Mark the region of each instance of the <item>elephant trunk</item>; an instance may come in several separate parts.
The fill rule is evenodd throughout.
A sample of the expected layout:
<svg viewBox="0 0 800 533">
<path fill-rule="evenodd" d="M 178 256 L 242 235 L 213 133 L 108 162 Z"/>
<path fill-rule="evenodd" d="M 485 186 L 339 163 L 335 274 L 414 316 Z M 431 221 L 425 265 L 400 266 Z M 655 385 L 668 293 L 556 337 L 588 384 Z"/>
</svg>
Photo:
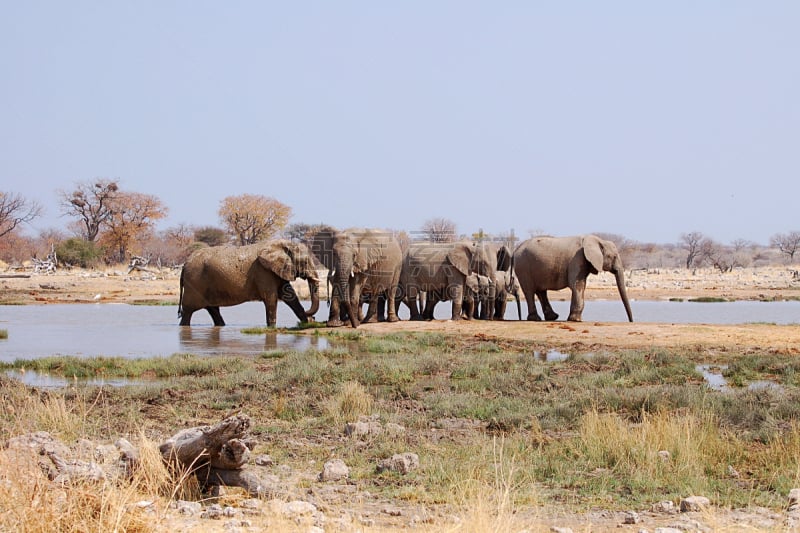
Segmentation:
<svg viewBox="0 0 800 533">
<path fill-rule="evenodd" d="M 310 307 L 305 313 L 309 319 L 313 319 L 313 317 L 319 308 L 319 283 L 316 279 L 309 277 L 307 280 L 310 294 L 311 302 Z"/>
<path fill-rule="evenodd" d="M 353 328 L 357 328 L 359 324 L 358 319 L 358 306 L 354 304 L 350 296 L 350 280 L 352 269 L 352 263 L 348 261 L 341 261 L 336 265 L 334 286 L 338 288 L 340 304 L 344 304 L 344 307 L 348 313 L 350 322 Z"/>
<path fill-rule="evenodd" d="M 633 318 L 631 309 L 625 285 L 624 275 L 623 273 L 623 269 L 621 266 L 614 270 L 614 273 L 616 278 L 616 282 L 620 296 L 625 308 L 629 321 L 629 322 L 633 322 Z"/>
</svg>

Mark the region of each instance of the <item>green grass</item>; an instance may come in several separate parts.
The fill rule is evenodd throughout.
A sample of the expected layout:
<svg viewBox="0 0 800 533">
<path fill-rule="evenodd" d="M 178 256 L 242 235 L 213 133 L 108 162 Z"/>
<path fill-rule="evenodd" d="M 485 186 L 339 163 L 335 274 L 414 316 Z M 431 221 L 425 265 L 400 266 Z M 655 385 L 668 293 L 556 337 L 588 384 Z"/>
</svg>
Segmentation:
<svg viewBox="0 0 800 533">
<path fill-rule="evenodd" d="M 728 300 L 724 298 L 718 297 L 700 297 L 696 298 L 692 298 L 688 300 L 689 302 L 706 303 L 718 303 L 727 302 Z"/>
<path fill-rule="evenodd" d="M 800 364 L 782 354 L 726 354 L 726 378 L 733 386 L 724 393 L 707 388 L 696 368 L 705 354 L 671 349 L 577 352 L 561 362 L 544 362 L 532 354 L 548 348 L 529 343 L 507 344 L 435 334 L 395 334 L 378 336 L 344 330 L 327 336 L 333 347 L 325 350 L 272 350 L 255 357 L 202 357 L 186 353 L 152 359 L 54 357 L 0 365 L 0 369 L 23 368 L 68 377 L 112 376 L 159 379 L 149 383 L 83 393 L 73 387 L 56 395 L 71 415 L 64 420 L 80 420 L 80 431 L 108 439 L 133 427 L 162 432 L 165 426 L 212 422 L 237 409 L 250 415 L 261 445 L 280 462 L 299 472 L 334 455 L 345 460 L 359 486 L 382 498 L 399 498 L 425 504 L 443 503 L 502 483 L 512 506 L 567 502 L 583 508 L 597 504 L 619 508 L 635 508 L 693 493 L 710 495 L 721 506 L 763 505 L 779 510 L 800 469 Z M 420 469 L 406 476 L 375 472 L 375 461 L 410 450 L 425 458 Z M 405 428 L 402 434 L 377 434 L 362 438 L 342 436 L 344 424 L 365 415 L 385 426 L 389 421 Z M 780 383 L 783 389 L 748 390 L 745 384 L 767 379 Z M 736 480 L 727 473 L 729 464 L 743 474 Z M 661 459 L 660 451 L 669 451 L 669 460 Z"/>
</svg>

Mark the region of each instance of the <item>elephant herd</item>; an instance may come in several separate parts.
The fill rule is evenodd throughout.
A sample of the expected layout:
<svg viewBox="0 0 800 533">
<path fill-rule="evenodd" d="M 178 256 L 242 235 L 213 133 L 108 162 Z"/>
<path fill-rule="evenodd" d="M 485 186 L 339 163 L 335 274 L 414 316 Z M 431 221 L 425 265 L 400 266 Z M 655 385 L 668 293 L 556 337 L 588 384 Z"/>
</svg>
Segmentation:
<svg viewBox="0 0 800 533">
<path fill-rule="evenodd" d="M 396 323 L 401 302 L 408 307 L 411 320 L 431 320 L 436 303 L 448 300 L 451 304 L 450 319 L 503 319 L 509 295 L 516 298 L 518 316 L 521 320 L 520 290 L 528 303 L 527 320 L 541 320 L 533 299 L 538 297 L 545 321 L 558 318 L 549 302 L 546 291 L 570 288 L 572 294 L 568 321 L 581 321 L 587 275 L 606 271 L 613 273 L 629 320 L 633 319 L 625 287 L 622 263 L 614 243 L 591 235 L 568 237 L 535 237 L 520 243 L 512 253 L 506 245 L 492 242 L 411 243 L 404 251 L 392 233 L 375 229 L 322 230 L 304 243 L 276 240 L 238 247 L 229 246 L 207 247 L 195 251 L 186 261 L 181 272 L 179 309 L 180 325 L 189 325 L 193 312 L 207 309 L 216 327 L 225 325 L 219 308 L 251 301 L 264 301 L 267 326 L 276 326 L 278 300 L 285 302 L 301 322 L 308 322 L 319 309 L 319 265 L 328 270 L 329 306 L 328 327 L 382 320 Z M 299 278 L 308 282 L 311 303 L 308 309 L 303 308 L 290 282 Z"/>
</svg>

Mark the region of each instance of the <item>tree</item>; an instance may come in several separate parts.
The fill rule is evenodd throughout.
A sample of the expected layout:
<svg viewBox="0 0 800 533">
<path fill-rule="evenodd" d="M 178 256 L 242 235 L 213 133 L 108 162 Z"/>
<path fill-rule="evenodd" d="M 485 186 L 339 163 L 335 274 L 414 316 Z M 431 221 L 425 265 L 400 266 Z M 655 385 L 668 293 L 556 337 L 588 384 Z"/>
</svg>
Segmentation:
<svg viewBox="0 0 800 533">
<path fill-rule="evenodd" d="M 778 249 L 782 253 L 788 256 L 789 262 L 793 262 L 795 253 L 800 249 L 800 231 L 792 231 L 785 234 L 777 234 L 772 236 L 770 240 L 770 245 Z"/>
<path fill-rule="evenodd" d="M 119 191 L 118 180 L 98 179 L 94 181 L 79 182 L 72 192 L 59 191 L 61 209 L 65 215 L 76 217 L 80 223 L 84 239 L 94 241 L 100 232 L 103 224 L 112 216 L 113 202 Z"/>
<path fill-rule="evenodd" d="M 217 246 L 225 244 L 229 242 L 228 235 L 223 229 L 212 226 L 205 226 L 199 228 L 194 231 L 194 240 L 197 242 L 201 242 L 206 244 L 209 246 Z"/>
<path fill-rule="evenodd" d="M 336 231 L 333 227 L 323 223 L 313 224 L 299 223 L 287 225 L 283 232 L 284 237 L 295 242 L 306 242 L 311 239 L 314 235 L 323 231 L 332 233 Z"/>
<path fill-rule="evenodd" d="M 273 198 L 260 195 L 245 194 L 238 196 L 230 196 L 223 199 L 219 211 L 219 215 L 223 225 L 231 235 L 235 236 L 241 245 L 252 244 L 271 237 L 281 231 L 287 224 L 292 213 L 290 207 Z"/>
<path fill-rule="evenodd" d="M 42 209 L 40 205 L 34 201 L 27 200 L 19 194 L 0 191 L 0 237 L 4 236 L 15 230 L 21 223 L 28 223 L 41 215 Z"/>
<path fill-rule="evenodd" d="M 687 251 L 687 255 L 685 264 L 687 269 L 691 268 L 696 259 L 700 256 L 703 242 L 707 238 L 700 232 L 694 231 L 689 233 L 684 233 L 680 235 L 681 243 L 681 247 Z"/>
<path fill-rule="evenodd" d="M 456 224 L 451 220 L 443 218 L 432 218 L 425 221 L 422 226 L 421 231 L 426 237 L 428 241 L 436 243 L 447 242 L 454 242 L 456 239 Z"/>
<path fill-rule="evenodd" d="M 149 237 L 156 221 L 165 217 L 168 211 L 157 196 L 142 193 L 117 191 L 109 206 L 110 216 L 105 219 L 102 240 L 110 249 L 115 250 L 116 260 L 121 262 L 125 261 L 129 248 L 136 242 L 141 242 Z"/>
</svg>

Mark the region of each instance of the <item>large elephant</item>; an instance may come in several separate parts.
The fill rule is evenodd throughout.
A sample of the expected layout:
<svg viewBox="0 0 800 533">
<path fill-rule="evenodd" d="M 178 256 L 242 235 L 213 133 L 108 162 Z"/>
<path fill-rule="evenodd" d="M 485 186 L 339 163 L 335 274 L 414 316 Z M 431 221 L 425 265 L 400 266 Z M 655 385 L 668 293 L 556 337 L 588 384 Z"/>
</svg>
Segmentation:
<svg viewBox="0 0 800 533">
<path fill-rule="evenodd" d="M 618 290 L 629 320 L 633 322 L 633 318 L 625 286 L 622 262 L 614 242 L 601 239 L 594 235 L 567 237 L 535 237 L 522 242 L 516 249 L 513 256 L 512 271 L 518 279 L 526 299 L 528 308 L 527 320 L 541 320 L 536 310 L 534 296 L 539 298 L 545 320 L 555 320 L 559 317 L 553 310 L 547 297 L 547 290 L 559 290 L 569 287 L 572 294 L 568 321 L 581 321 L 584 304 L 584 292 L 588 275 L 608 271 L 615 275 Z"/>
<path fill-rule="evenodd" d="M 509 294 L 515 297 L 518 314 L 518 319 L 521 320 L 521 305 L 520 298 L 521 288 L 518 279 L 510 272 L 498 271 L 496 275 L 495 289 L 496 287 L 494 318 L 496 320 L 504 320 Z"/>
<path fill-rule="evenodd" d="M 460 320 L 467 277 L 472 272 L 485 275 L 489 272 L 491 263 L 483 248 L 468 242 L 454 243 L 416 243 L 411 245 L 405 254 L 400 279 L 400 289 L 411 312 L 411 320 L 419 320 L 432 317 L 434 304 L 439 301 L 448 300 L 452 301 L 451 320 Z M 421 291 L 425 291 L 427 298 L 425 309 L 421 315 L 416 301 Z"/>
<path fill-rule="evenodd" d="M 330 310 L 327 324 L 332 327 L 343 325 L 346 318 L 355 329 L 362 320 L 361 300 L 362 294 L 369 294 L 369 304 L 367 314 L 363 318 L 364 322 L 378 321 L 378 302 L 380 297 L 385 297 L 386 320 L 393 323 L 398 320 L 395 303 L 403 256 L 398 241 L 391 232 L 375 229 L 352 228 L 345 230 L 324 230 L 311 237 L 309 244 L 311 251 L 329 271 L 329 279 L 332 283 L 332 293 L 330 297 Z"/>
<path fill-rule="evenodd" d="M 180 325 L 189 326 L 193 312 L 205 308 L 211 316 L 215 326 L 224 326 L 225 322 L 220 313 L 219 307 L 236 305 L 249 301 L 264 301 L 267 326 L 274 327 L 277 320 L 277 303 L 279 298 L 290 307 L 301 322 L 305 322 L 317 312 L 319 305 L 318 285 L 319 280 L 313 259 L 306 245 L 285 240 L 274 240 L 243 246 L 219 246 L 202 248 L 192 253 L 185 263 L 181 272 L 179 309 Z M 290 282 L 298 278 L 307 279 L 312 303 L 307 311 L 303 308 Z"/>
</svg>

